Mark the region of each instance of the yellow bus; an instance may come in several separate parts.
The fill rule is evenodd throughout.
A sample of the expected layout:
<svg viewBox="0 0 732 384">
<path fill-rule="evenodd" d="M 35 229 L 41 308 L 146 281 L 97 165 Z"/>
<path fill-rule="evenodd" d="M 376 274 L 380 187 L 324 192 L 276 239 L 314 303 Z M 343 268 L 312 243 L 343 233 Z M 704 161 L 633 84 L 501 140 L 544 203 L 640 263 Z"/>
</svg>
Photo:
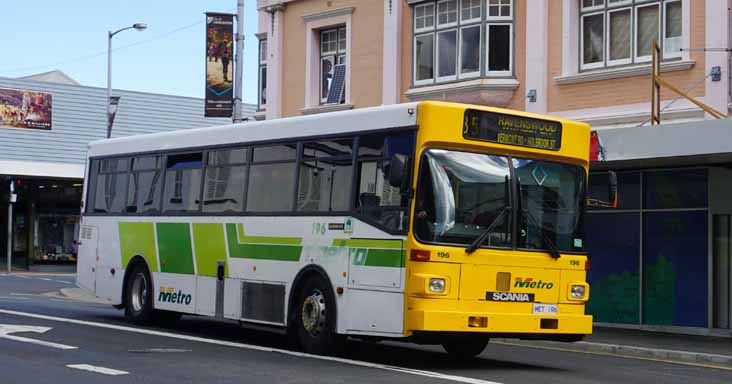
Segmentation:
<svg viewBox="0 0 732 384">
<path fill-rule="evenodd" d="M 586 124 L 545 116 L 488 107 L 436 102 L 419 102 L 309 116 L 105 140 L 90 144 L 76 283 L 124 311 L 127 318 L 138 323 L 176 320 L 182 313 L 237 320 L 244 324 L 287 331 L 309 353 L 334 353 L 348 337 L 442 344 L 449 354 L 469 358 L 481 353 L 492 336 L 575 341 L 592 332 L 592 318 L 584 312 L 589 295 L 582 229 L 587 182 L 590 130 Z"/>
</svg>

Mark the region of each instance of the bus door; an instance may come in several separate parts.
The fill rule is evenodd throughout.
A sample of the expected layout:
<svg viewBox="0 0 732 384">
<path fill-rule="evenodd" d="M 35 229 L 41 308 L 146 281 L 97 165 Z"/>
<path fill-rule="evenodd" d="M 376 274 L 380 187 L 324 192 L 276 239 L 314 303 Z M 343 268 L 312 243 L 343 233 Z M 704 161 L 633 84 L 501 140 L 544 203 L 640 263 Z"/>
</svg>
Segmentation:
<svg viewBox="0 0 732 384">
<path fill-rule="evenodd" d="M 79 240 L 79 244 L 77 266 L 77 285 L 90 291 L 95 292 L 95 272 L 97 261 L 98 235 L 97 227 L 91 226 L 83 225 L 80 227 Z"/>
</svg>

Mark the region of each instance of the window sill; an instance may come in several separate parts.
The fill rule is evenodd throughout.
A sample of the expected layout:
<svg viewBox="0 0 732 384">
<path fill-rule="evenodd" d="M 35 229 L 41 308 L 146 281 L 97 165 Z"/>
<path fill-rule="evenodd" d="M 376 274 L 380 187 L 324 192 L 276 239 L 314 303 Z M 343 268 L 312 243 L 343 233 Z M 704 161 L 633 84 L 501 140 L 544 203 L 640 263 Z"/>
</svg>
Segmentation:
<svg viewBox="0 0 732 384">
<path fill-rule="evenodd" d="M 266 109 L 261 109 L 257 111 L 251 116 L 257 121 L 261 121 L 266 119 Z"/>
<path fill-rule="evenodd" d="M 473 104 L 489 105 L 501 107 L 507 106 L 515 91 L 519 87 L 520 83 L 516 79 L 510 78 L 480 78 L 470 80 L 434 85 L 416 87 L 408 90 L 405 94 L 410 101 L 436 100 L 457 102 Z"/>
<path fill-rule="evenodd" d="M 651 73 L 651 63 L 637 65 L 606 69 L 593 70 L 586 72 L 554 77 L 554 81 L 559 85 L 563 85 L 574 84 L 597 81 L 636 76 L 647 75 Z M 666 72 L 681 71 L 690 69 L 695 65 L 695 61 L 691 60 L 683 60 L 664 63 L 661 64 L 661 72 Z"/>
<path fill-rule="evenodd" d="M 353 104 L 332 104 L 330 105 L 321 105 L 319 106 L 300 109 L 301 115 L 310 115 L 315 114 L 332 112 L 348 110 L 353 109 Z"/>
</svg>

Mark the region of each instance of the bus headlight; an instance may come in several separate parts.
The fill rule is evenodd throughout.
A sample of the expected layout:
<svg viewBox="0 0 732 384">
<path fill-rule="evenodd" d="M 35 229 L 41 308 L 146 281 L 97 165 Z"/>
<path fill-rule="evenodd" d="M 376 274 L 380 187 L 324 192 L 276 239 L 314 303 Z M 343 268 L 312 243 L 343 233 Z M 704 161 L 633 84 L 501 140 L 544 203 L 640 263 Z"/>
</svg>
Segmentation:
<svg viewBox="0 0 732 384">
<path fill-rule="evenodd" d="M 586 287 L 583 285 L 572 285 L 571 287 L 570 294 L 572 299 L 580 300 L 584 298 L 585 296 L 586 291 Z"/>
<path fill-rule="evenodd" d="M 430 293 L 443 293 L 445 292 L 446 282 L 445 284 L 445 279 L 441 278 L 430 278 L 428 286 Z"/>
</svg>

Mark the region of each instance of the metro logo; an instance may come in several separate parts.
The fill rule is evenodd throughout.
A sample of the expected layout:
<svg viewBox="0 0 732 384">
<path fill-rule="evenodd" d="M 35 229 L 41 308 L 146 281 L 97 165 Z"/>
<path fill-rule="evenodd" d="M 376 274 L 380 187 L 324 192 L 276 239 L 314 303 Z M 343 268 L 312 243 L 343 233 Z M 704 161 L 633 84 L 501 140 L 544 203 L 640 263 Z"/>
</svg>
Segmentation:
<svg viewBox="0 0 732 384">
<path fill-rule="evenodd" d="M 179 290 L 176 293 L 173 287 L 167 287 L 160 286 L 159 292 L 158 301 L 165 302 L 173 304 L 182 304 L 189 305 L 192 300 L 192 295 L 186 294 Z"/>
<path fill-rule="evenodd" d="M 541 280 L 537 281 L 533 281 L 533 278 L 528 278 L 516 277 L 514 285 L 515 288 L 529 288 L 548 289 L 552 289 L 554 285 L 552 282 L 544 282 Z"/>
</svg>

